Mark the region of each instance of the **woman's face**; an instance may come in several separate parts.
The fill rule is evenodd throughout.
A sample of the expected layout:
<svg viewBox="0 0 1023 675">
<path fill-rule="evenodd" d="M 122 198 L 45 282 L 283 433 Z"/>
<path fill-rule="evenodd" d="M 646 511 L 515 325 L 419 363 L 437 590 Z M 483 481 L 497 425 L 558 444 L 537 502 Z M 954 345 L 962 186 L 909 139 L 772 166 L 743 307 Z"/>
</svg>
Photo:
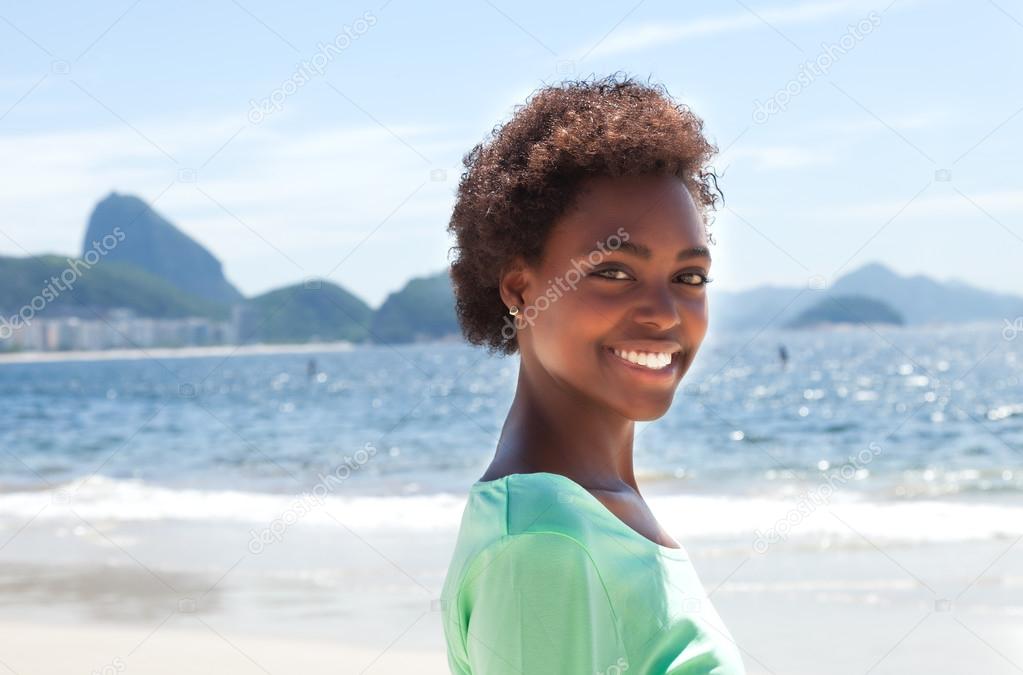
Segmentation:
<svg viewBox="0 0 1023 675">
<path fill-rule="evenodd" d="M 690 193 L 680 179 L 663 176 L 638 177 L 589 179 L 571 212 L 567 213 L 552 227 L 539 268 L 527 268 L 521 292 L 526 311 L 518 316 L 518 340 L 524 357 L 530 355 L 554 380 L 631 420 L 656 420 L 666 412 L 705 335 L 708 321 L 708 301 L 705 280 L 711 270 L 705 228 Z"/>
</svg>

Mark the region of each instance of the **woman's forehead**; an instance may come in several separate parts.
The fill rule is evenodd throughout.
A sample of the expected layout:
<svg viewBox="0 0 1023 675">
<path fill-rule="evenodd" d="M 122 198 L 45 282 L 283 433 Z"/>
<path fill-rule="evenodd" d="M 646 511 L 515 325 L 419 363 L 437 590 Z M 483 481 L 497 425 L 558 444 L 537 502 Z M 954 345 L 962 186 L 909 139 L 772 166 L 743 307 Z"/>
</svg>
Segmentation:
<svg viewBox="0 0 1023 675">
<path fill-rule="evenodd" d="M 593 247 L 600 241 L 616 236 L 628 240 L 642 239 L 645 246 L 654 246 L 669 241 L 690 246 L 706 245 L 706 240 L 702 217 L 684 183 L 680 180 L 630 178 L 626 179 L 605 179 L 591 183 L 572 209 L 561 218 L 551 233 L 552 243 L 575 248 L 581 241 Z"/>
</svg>

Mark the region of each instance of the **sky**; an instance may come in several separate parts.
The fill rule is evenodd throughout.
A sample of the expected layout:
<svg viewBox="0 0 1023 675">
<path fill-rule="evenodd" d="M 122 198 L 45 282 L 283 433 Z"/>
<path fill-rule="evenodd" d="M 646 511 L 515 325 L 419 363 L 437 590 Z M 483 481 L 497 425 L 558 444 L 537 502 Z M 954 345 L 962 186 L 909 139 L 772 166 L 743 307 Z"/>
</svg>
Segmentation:
<svg viewBox="0 0 1023 675">
<path fill-rule="evenodd" d="M 705 120 L 705 131 L 720 151 L 713 164 L 726 200 L 712 223 L 715 290 L 739 290 L 767 283 L 798 286 L 826 282 L 873 261 L 897 270 L 1023 295 L 1023 174 L 1018 158 L 1023 155 L 1023 1 L 965 3 L 919 0 L 790 2 L 739 0 L 703 3 L 655 1 L 564 3 L 494 0 L 436 3 L 385 0 L 288 4 L 254 0 L 160 3 L 151 0 L 92 3 L 0 3 L 0 255 L 77 254 L 94 204 L 112 191 L 137 195 L 220 258 L 228 279 L 248 296 L 313 277 L 327 277 L 376 306 L 410 279 L 446 269 L 453 240 L 446 231 L 464 155 L 541 86 L 618 72 L 660 84 Z"/>
</svg>

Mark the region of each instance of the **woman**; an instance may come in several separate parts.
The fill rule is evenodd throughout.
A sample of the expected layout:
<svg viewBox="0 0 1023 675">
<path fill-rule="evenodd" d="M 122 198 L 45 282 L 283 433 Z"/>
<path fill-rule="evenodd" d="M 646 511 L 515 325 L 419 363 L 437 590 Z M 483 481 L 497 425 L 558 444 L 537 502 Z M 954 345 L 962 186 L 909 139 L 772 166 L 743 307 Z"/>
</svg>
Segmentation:
<svg viewBox="0 0 1023 675">
<path fill-rule="evenodd" d="M 468 153 L 449 229 L 458 240 L 451 271 L 459 320 L 466 339 L 493 352 L 521 354 L 517 389 L 491 464 L 471 489 L 441 600 L 449 666 L 457 675 L 541 675 L 745 673 L 738 648 L 710 602 L 685 551 L 658 524 L 639 491 L 633 471 L 634 421 L 658 419 L 666 412 L 706 333 L 710 260 L 706 213 L 717 205 L 716 180 L 706 164 L 717 149 L 702 136 L 702 121 L 660 88 L 613 75 L 602 80 L 569 82 L 539 90 L 511 119 Z"/>
</svg>

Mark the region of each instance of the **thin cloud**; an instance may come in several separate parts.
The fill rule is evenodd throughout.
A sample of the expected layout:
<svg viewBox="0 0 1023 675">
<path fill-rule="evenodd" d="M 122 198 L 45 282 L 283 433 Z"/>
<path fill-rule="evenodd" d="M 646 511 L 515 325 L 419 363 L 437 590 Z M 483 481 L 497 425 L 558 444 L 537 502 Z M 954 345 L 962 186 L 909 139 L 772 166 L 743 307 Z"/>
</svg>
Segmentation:
<svg viewBox="0 0 1023 675">
<path fill-rule="evenodd" d="M 950 110 L 945 103 L 939 104 L 935 103 L 933 109 L 896 115 L 886 115 L 885 122 L 890 126 L 899 130 L 933 129 L 957 123 L 961 119 Z M 806 123 L 806 131 L 811 132 L 832 135 L 858 134 L 864 136 L 876 133 L 892 133 L 876 120 L 864 115 L 854 117 L 816 120 L 811 120 Z"/>
<path fill-rule="evenodd" d="M 831 164 L 835 159 L 835 155 L 820 148 L 810 148 L 791 145 L 739 145 L 723 154 L 717 162 L 722 165 L 740 164 L 750 161 L 755 170 L 767 170 L 794 169 Z"/>
<path fill-rule="evenodd" d="M 918 218 L 967 221 L 979 221 L 987 218 L 970 200 L 996 218 L 1023 212 L 1023 190 L 1010 189 L 979 192 L 975 194 L 965 191 L 969 200 L 950 189 L 946 191 L 939 186 L 948 184 L 937 182 L 929 188 L 934 193 L 920 196 L 906 207 L 905 200 L 880 200 L 866 203 L 830 204 L 824 207 L 804 209 L 794 206 L 790 208 L 789 215 L 813 220 L 848 221 L 859 222 L 888 220 L 905 206 L 898 218 L 906 220 Z M 1023 228 L 1017 227 L 1017 220 L 1006 223 L 1015 226 L 1023 235 Z"/>
<path fill-rule="evenodd" d="M 145 127 L 182 158 L 181 166 L 154 158 L 154 151 L 125 126 L 113 125 L 84 130 L 0 136 L 0 154 L 19 160 L 0 164 L 0 179 L 8 190 L 2 229 L 17 245 L 0 237 L 0 253 L 23 256 L 24 251 L 73 253 L 79 249 L 86 220 L 95 203 L 111 191 L 134 194 L 148 201 L 163 194 L 155 208 L 226 259 L 245 246 L 255 255 L 263 245 L 257 238 L 238 238 L 242 226 L 205 195 L 209 194 L 239 218 L 270 239 L 316 242 L 324 232 L 361 232 L 386 217 L 417 186 L 429 182 L 395 218 L 398 225 L 410 218 L 443 225 L 458 178 L 457 153 L 466 143 L 435 137 L 436 128 L 394 124 L 389 131 L 375 125 L 317 128 L 288 133 L 261 126 L 244 128 L 206 167 L 198 170 L 197 184 L 179 178 L 179 168 L 197 168 L 239 129 L 236 119 L 216 119 L 203 125 L 182 123 L 163 125 L 150 121 Z M 436 162 L 430 167 L 391 134 L 397 133 Z M 445 180 L 435 180 L 430 171 L 436 167 L 446 171 Z"/>
<path fill-rule="evenodd" d="M 708 37 L 760 28 L 764 28 L 764 20 L 775 27 L 812 22 L 854 10 L 866 11 L 875 8 L 878 4 L 859 0 L 847 0 L 836 2 L 810 2 L 794 6 L 757 9 L 757 15 L 744 9 L 731 14 L 716 17 L 700 18 L 678 23 L 650 22 L 629 27 L 622 27 L 608 37 L 589 53 L 589 58 L 610 56 L 647 49 L 688 39 Z M 578 54 L 585 54 L 590 48 L 579 49 Z"/>
</svg>

